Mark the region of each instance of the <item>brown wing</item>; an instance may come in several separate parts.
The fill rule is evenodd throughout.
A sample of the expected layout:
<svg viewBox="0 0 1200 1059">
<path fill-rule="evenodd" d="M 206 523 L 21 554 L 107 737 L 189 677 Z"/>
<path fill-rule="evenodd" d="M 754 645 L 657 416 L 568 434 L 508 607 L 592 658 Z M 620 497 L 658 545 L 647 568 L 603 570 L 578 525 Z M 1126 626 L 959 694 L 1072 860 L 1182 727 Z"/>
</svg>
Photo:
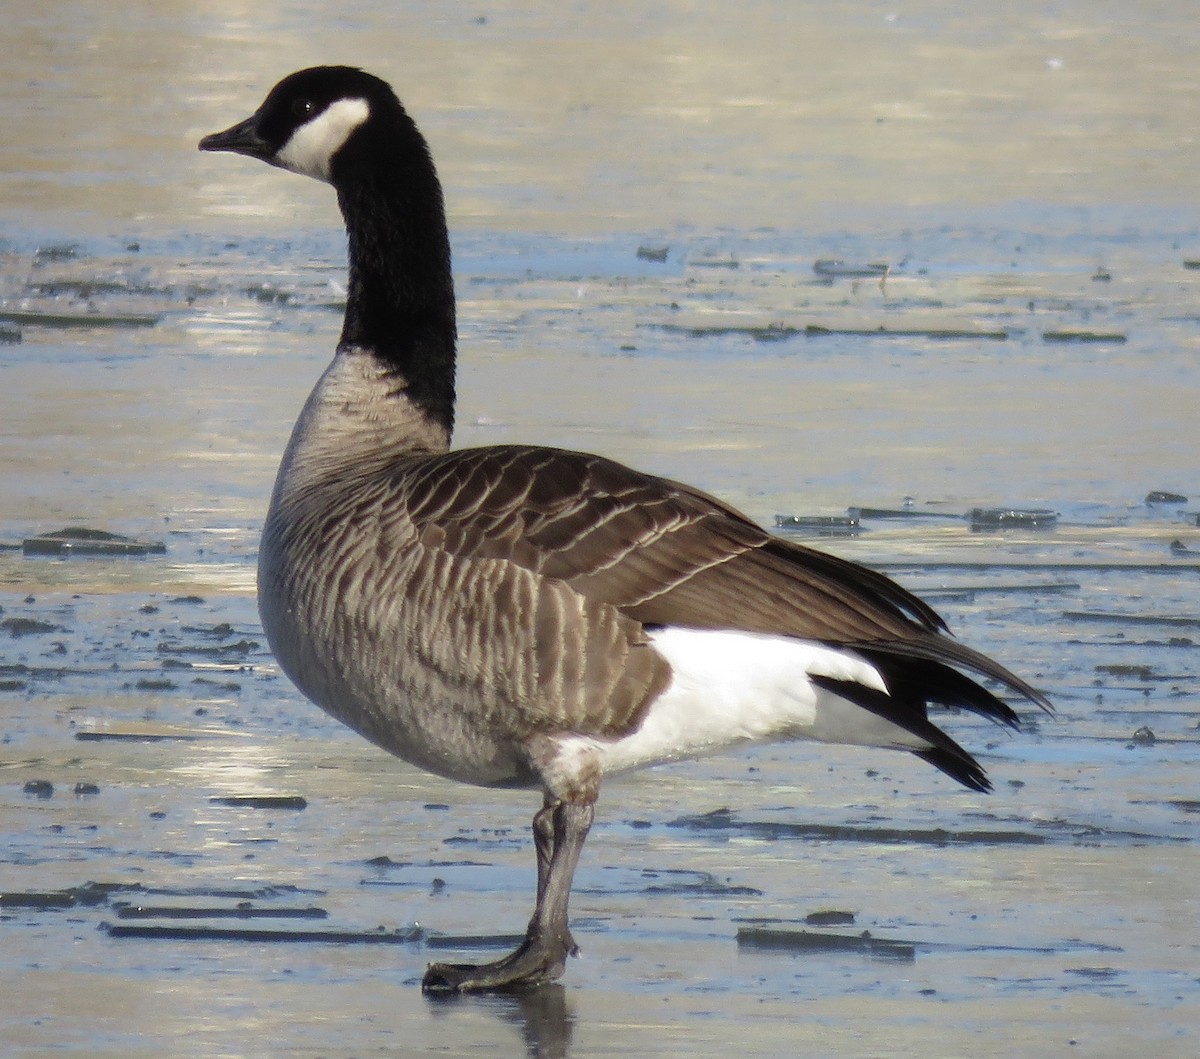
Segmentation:
<svg viewBox="0 0 1200 1059">
<path fill-rule="evenodd" d="M 1000 680 L 1045 707 L 1045 698 L 999 664 L 943 635 L 945 624 L 929 606 L 886 577 L 858 565 L 776 538 L 722 502 L 688 486 L 641 473 L 597 456 L 538 447 L 500 446 L 456 451 L 426 461 L 404 488 L 408 513 L 423 544 L 457 555 L 498 559 L 570 588 L 589 601 L 606 605 L 640 624 L 732 629 L 789 636 L 862 649 L 885 661 L 891 673 L 915 688 L 924 675 L 913 659 L 966 667 Z M 954 701 L 1011 723 L 1015 716 L 987 693 L 967 695 L 974 682 L 941 677 L 942 692 L 929 695 L 931 701 Z"/>
<path fill-rule="evenodd" d="M 839 643 L 894 638 L 945 628 L 932 609 L 892 581 L 855 564 L 777 539 L 717 499 L 682 484 L 643 474 L 596 456 L 545 448 L 504 446 L 456 451 L 424 462 L 421 471 L 404 489 L 409 514 L 422 541 L 457 555 L 505 559 L 544 577 L 563 581 L 587 598 L 604 602 L 643 623 L 738 629 Z"/>
</svg>

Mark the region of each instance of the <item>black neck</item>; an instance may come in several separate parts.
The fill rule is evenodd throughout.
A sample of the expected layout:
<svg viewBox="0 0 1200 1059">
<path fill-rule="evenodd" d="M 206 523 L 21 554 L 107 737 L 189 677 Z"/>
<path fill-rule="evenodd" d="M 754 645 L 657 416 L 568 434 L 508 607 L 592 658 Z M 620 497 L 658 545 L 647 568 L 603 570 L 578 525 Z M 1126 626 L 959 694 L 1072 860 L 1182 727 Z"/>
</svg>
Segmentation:
<svg viewBox="0 0 1200 1059">
<path fill-rule="evenodd" d="M 372 350 L 397 378 L 397 389 L 450 433 L 453 427 L 455 392 L 455 304 L 448 233 L 441 188 L 425 142 L 407 115 L 400 112 L 386 136 L 362 137 L 357 144 L 347 144 L 335 162 L 333 178 L 348 234 L 349 277 L 347 306 L 341 342 Z"/>
</svg>

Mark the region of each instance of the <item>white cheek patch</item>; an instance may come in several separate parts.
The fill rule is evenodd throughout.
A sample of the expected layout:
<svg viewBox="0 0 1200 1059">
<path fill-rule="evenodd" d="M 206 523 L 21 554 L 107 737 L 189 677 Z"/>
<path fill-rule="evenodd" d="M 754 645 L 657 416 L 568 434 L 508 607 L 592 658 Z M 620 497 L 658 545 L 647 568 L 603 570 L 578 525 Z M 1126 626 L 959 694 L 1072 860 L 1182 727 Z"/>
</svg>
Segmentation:
<svg viewBox="0 0 1200 1059">
<path fill-rule="evenodd" d="M 276 155 L 274 162 L 282 168 L 326 182 L 330 182 L 330 171 L 333 158 L 354 131 L 366 121 L 371 112 L 367 100 L 360 98 L 347 98 L 335 101 L 313 119 L 298 127 Z"/>
</svg>

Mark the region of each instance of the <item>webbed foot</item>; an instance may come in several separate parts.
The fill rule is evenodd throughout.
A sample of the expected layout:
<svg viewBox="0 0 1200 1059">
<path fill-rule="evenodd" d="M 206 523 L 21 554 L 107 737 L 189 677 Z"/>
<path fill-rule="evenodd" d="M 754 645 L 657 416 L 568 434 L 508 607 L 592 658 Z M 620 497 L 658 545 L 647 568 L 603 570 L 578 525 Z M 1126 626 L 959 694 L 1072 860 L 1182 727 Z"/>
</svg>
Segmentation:
<svg viewBox="0 0 1200 1059">
<path fill-rule="evenodd" d="M 515 951 L 499 960 L 479 965 L 438 963 L 430 965 L 422 981 L 422 991 L 426 993 L 445 993 L 518 989 L 552 982 L 563 974 L 567 957 L 579 953 L 568 926 L 568 904 L 571 885 L 578 859 L 593 818 L 592 802 L 574 803 L 547 799 L 547 803 L 535 818 L 534 832 L 538 863 L 538 885 L 537 904 L 524 941 Z"/>
<path fill-rule="evenodd" d="M 422 991 L 428 993 L 480 991 L 494 991 L 532 987 L 554 981 L 563 974 L 567 957 L 579 954 L 569 933 L 566 938 L 528 938 L 517 950 L 500 960 L 478 965 L 442 963 L 430 964 L 422 981 Z"/>
</svg>

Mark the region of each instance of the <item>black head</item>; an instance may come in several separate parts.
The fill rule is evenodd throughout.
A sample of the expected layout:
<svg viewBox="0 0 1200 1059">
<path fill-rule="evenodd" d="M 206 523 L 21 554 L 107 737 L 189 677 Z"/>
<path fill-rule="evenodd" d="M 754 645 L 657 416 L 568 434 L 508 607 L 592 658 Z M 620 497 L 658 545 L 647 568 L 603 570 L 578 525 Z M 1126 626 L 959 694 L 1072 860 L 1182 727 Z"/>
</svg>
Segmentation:
<svg viewBox="0 0 1200 1059">
<path fill-rule="evenodd" d="M 238 153 L 333 184 L 347 227 L 349 265 L 347 305 L 340 345 L 370 352 L 384 363 L 390 387 L 419 406 L 449 434 L 454 418 L 455 304 L 450 251 L 442 193 L 428 145 L 386 82 L 353 67 L 321 66 L 291 74 L 276 85 L 253 115 L 231 128 L 201 139 L 200 150 Z"/>
<path fill-rule="evenodd" d="M 224 131 L 210 135 L 200 141 L 199 150 L 236 152 L 291 171 L 334 184 L 338 158 L 364 126 L 381 116 L 401 116 L 406 126 L 412 127 L 389 84 L 357 68 L 342 66 L 320 66 L 295 72 L 279 82 L 252 116 Z"/>
</svg>

